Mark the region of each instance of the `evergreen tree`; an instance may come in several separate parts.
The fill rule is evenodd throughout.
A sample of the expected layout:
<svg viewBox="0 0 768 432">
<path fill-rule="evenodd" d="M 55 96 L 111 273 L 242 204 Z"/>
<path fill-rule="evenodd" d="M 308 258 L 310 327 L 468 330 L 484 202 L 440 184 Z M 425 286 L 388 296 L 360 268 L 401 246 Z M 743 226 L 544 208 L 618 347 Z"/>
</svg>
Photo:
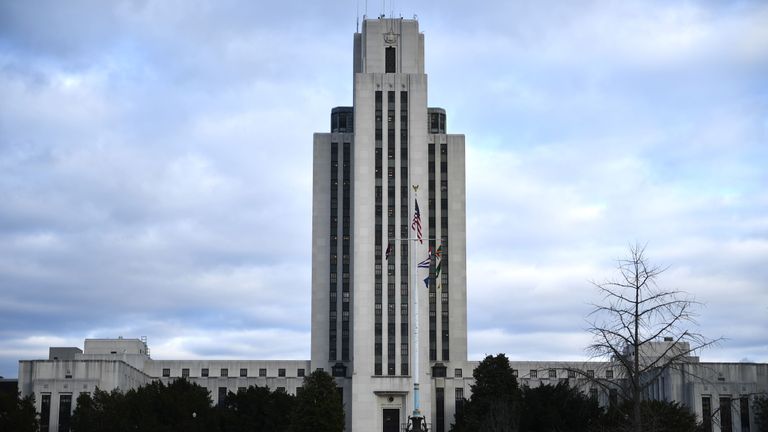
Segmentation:
<svg viewBox="0 0 768 432">
<path fill-rule="evenodd" d="M 36 432 L 39 427 L 38 419 L 34 404 L 34 396 L 32 395 L 22 398 L 18 395 L 14 397 L 8 394 L 0 393 L 0 431 L 29 432 Z"/>
<path fill-rule="evenodd" d="M 645 400 L 640 403 L 641 420 L 643 427 L 643 432 L 697 432 L 697 417 L 687 408 L 675 402 L 661 401 L 651 401 Z M 593 429 L 597 432 L 618 432 L 633 431 L 635 426 L 634 418 L 631 414 L 635 411 L 633 401 L 625 401 L 617 406 L 609 408 L 598 426 Z"/>
<path fill-rule="evenodd" d="M 524 387 L 522 391 L 521 430 L 529 432 L 569 431 L 574 432 L 588 432 L 593 425 L 597 424 L 601 416 L 602 412 L 596 400 L 588 397 L 576 389 L 570 387 L 567 382 L 561 382 L 554 386 L 545 385 L 534 388 Z"/>
<path fill-rule="evenodd" d="M 456 417 L 456 422 L 453 426 L 452 431 L 457 432 L 485 431 L 494 432 L 513 432 L 519 430 L 519 415 L 520 393 L 515 376 L 509 365 L 509 361 L 503 353 L 496 356 L 487 356 L 472 373 L 476 382 L 472 386 L 472 396 L 464 405 L 463 414 Z"/>
<path fill-rule="evenodd" d="M 296 404 L 290 429 L 291 432 L 341 432 L 344 428 L 344 412 L 341 398 L 336 386 L 335 379 L 323 371 L 316 371 L 304 378 L 303 387 L 296 397 Z"/>
<path fill-rule="evenodd" d="M 230 392 L 224 402 L 219 408 L 221 419 L 220 424 L 222 432 L 282 432 L 287 431 L 290 425 L 291 415 L 295 407 L 295 397 L 280 389 L 273 392 L 266 387 L 251 386 L 246 389 L 235 394 Z"/>
</svg>

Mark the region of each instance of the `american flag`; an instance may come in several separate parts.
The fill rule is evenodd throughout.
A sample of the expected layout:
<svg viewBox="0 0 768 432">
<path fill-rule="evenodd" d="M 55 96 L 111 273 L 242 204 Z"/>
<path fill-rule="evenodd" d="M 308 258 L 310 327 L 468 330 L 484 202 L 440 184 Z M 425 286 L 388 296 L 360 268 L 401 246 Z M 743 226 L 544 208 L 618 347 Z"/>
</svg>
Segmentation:
<svg viewBox="0 0 768 432">
<path fill-rule="evenodd" d="M 418 240 L 421 243 L 423 243 L 422 236 L 421 219 L 420 212 L 417 200 L 415 198 L 415 211 L 412 223 L 411 228 L 416 231 Z"/>
<path fill-rule="evenodd" d="M 385 260 L 388 260 L 391 254 L 391 243 L 388 243 L 385 253 Z"/>
</svg>

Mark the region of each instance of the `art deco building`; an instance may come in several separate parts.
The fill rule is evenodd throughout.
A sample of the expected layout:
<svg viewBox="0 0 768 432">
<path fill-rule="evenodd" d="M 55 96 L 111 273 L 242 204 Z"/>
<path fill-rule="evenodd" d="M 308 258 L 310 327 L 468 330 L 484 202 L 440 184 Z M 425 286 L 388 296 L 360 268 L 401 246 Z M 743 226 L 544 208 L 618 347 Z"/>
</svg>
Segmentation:
<svg viewBox="0 0 768 432">
<path fill-rule="evenodd" d="M 352 430 L 375 430 L 383 424 L 403 424 L 413 409 L 414 379 L 420 381 L 421 413 L 440 430 L 445 418 L 453 419 L 453 407 L 446 413 L 445 400 L 463 394 L 463 377 L 467 359 L 466 336 L 466 265 L 464 135 L 447 134 L 445 110 L 428 107 L 428 82 L 424 62 L 424 38 L 415 20 L 381 18 L 362 21 L 362 31 L 355 34 L 353 64 L 354 106 L 333 108 L 330 133 L 316 133 L 314 139 L 312 284 L 312 366 L 328 369 L 343 382 L 344 398 Z M 413 339 L 417 315 L 419 332 L 418 350 Z M 414 222 L 417 202 L 419 207 L 420 235 Z M 445 378 L 449 371 L 459 384 Z M 418 301 L 418 314 L 412 307 Z"/>
</svg>

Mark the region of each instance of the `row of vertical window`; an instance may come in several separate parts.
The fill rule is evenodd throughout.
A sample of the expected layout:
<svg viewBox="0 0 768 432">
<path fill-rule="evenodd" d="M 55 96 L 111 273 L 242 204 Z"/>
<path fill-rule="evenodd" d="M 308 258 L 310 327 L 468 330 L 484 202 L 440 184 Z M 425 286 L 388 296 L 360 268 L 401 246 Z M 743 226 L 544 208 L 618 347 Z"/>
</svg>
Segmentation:
<svg viewBox="0 0 768 432">
<path fill-rule="evenodd" d="M 388 160 L 388 177 L 387 181 L 388 193 L 388 239 L 395 239 L 395 222 L 394 218 L 395 206 L 395 114 L 396 111 L 395 102 L 396 95 L 394 91 L 387 91 L 388 122 L 387 126 L 388 134 L 387 148 Z M 396 315 L 395 306 L 396 302 L 395 293 L 395 270 L 394 257 L 390 257 L 391 261 L 388 264 L 388 288 L 387 297 L 388 311 L 387 320 L 388 324 L 387 329 L 388 342 L 387 365 L 387 375 L 396 375 L 396 334 L 395 323 Z"/>
<path fill-rule="evenodd" d="M 409 217 L 408 206 L 408 136 L 409 132 L 408 121 L 408 92 L 401 90 L 400 95 L 400 170 L 401 174 L 400 183 L 401 188 L 400 203 L 400 238 L 408 238 Z M 401 345 L 400 358 L 401 366 L 401 375 L 409 375 L 409 314 L 408 309 L 409 301 L 408 290 L 409 272 L 407 248 L 407 240 L 401 246 L 402 251 L 401 260 L 401 290 L 400 294 L 401 308 L 401 332 L 400 337 Z"/>
<path fill-rule="evenodd" d="M 383 323 L 382 314 L 382 291 L 381 293 L 382 279 L 381 271 L 382 265 L 382 216 L 381 212 L 382 202 L 382 167 L 383 163 L 382 146 L 382 140 L 383 136 L 382 131 L 382 117 L 383 91 L 375 91 L 375 158 L 374 162 L 375 198 L 375 204 L 376 208 L 374 232 L 375 238 L 375 249 L 374 278 L 375 282 L 374 305 L 374 375 L 382 375 L 382 356 L 383 352 L 382 341 L 382 327 Z"/>
<path fill-rule="evenodd" d="M 435 387 L 435 396 L 436 408 L 434 430 L 436 432 L 445 432 L 445 389 L 442 387 Z M 454 388 L 454 409 L 457 417 L 462 415 L 465 400 L 464 397 L 464 388 Z"/>
<path fill-rule="evenodd" d="M 429 247 L 431 251 L 436 251 L 436 242 L 433 234 L 436 233 L 435 210 L 434 204 L 436 199 L 435 182 L 434 176 L 435 168 L 435 143 L 428 143 L 428 173 L 429 179 L 428 186 L 428 201 L 429 211 L 428 224 L 430 236 Z M 437 322 L 436 318 L 437 314 L 435 274 L 434 260 L 432 260 L 429 271 L 429 353 L 431 361 L 437 361 Z"/>
<path fill-rule="evenodd" d="M 342 193 L 342 248 L 344 252 L 343 259 L 342 298 L 342 361 L 350 361 L 350 321 L 349 317 L 350 301 L 349 262 L 350 239 L 351 223 L 350 224 L 351 214 L 350 206 L 351 200 L 351 192 L 350 188 L 351 180 L 351 144 L 346 141 L 343 145 L 343 154 L 342 177 L 343 184 Z"/>
<path fill-rule="evenodd" d="M 330 257 L 329 261 L 330 267 L 329 304 L 329 331 L 328 335 L 329 357 L 329 361 L 335 361 L 337 357 L 337 290 L 338 282 L 337 278 L 338 264 L 337 260 L 338 248 L 337 240 L 338 228 L 338 168 L 339 154 L 338 143 L 332 141 L 331 146 L 330 189 L 330 227 L 329 225 L 330 239 L 329 251 Z"/>
<path fill-rule="evenodd" d="M 190 368 L 181 368 L 181 378 L 190 378 Z M 219 377 L 229 377 L 229 368 L 220 368 L 219 373 Z M 199 377 L 209 377 L 210 372 L 209 368 L 201 368 Z M 171 377 L 171 368 L 162 368 L 162 377 Z M 239 377 L 248 377 L 248 368 L 239 368 Z M 267 377 L 267 368 L 258 368 L 258 377 Z M 286 377 L 286 368 L 277 368 L 277 377 Z M 305 368 L 298 368 L 296 374 L 297 377 L 304 377 L 305 373 Z"/>
<path fill-rule="evenodd" d="M 712 396 L 708 395 L 702 395 L 702 428 L 704 432 L 712 432 L 713 419 L 715 412 L 719 412 L 719 423 L 721 432 L 733 432 L 734 417 L 733 414 L 733 405 L 734 399 L 729 396 L 721 396 L 719 399 L 719 409 L 713 412 L 712 400 Z M 749 399 L 746 395 L 738 399 L 739 407 L 738 411 L 741 428 L 741 431 L 750 431 L 750 422 Z"/>
<path fill-rule="evenodd" d="M 449 291 L 448 278 L 448 243 L 442 243 L 441 270 L 440 280 L 441 288 L 441 305 L 442 359 L 446 361 L 450 359 L 449 310 L 448 291 Z M 441 239 L 447 239 L 449 235 L 448 228 L 448 180 L 447 165 L 448 161 L 447 148 L 447 144 L 443 143 L 440 146 L 441 161 L 440 159 L 440 175 L 441 185 L 445 185 L 441 190 Z M 444 114 L 442 119 L 444 128 Z"/>
</svg>

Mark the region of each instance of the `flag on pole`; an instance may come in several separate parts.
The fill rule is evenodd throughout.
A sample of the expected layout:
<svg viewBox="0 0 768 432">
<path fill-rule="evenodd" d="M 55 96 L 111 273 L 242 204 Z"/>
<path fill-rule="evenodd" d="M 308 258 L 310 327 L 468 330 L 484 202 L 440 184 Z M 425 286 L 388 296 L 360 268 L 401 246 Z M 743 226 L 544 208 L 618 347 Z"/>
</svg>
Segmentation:
<svg viewBox="0 0 768 432">
<path fill-rule="evenodd" d="M 420 212 L 417 199 L 415 199 L 415 210 L 412 223 L 411 228 L 416 231 L 419 243 L 423 243 L 422 236 L 421 219 Z"/>
<path fill-rule="evenodd" d="M 390 256 L 391 252 L 391 243 L 388 243 L 385 253 L 385 260 L 388 260 Z"/>
<path fill-rule="evenodd" d="M 425 285 L 428 290 L 429 287 L 429 281 L 430 277 L 428 275 L 424 280 Z"/>
<path fill-rule="evenodd" d="M 431 247 L 428 253 L 428 257 L 424 260 L 418 263 L 417 268 L 430 268 L 430 266 L 432 259 L 432 254 Z"/>
</svg>

